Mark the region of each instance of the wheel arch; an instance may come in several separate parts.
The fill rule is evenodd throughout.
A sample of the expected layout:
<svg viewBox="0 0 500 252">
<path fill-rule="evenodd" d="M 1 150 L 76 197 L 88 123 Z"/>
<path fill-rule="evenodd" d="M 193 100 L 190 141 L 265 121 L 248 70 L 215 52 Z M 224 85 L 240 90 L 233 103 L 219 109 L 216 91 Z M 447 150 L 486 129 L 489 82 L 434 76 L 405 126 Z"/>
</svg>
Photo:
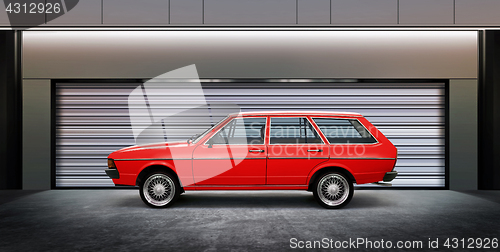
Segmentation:
<svg viewBox="0 0 500 252">
<path fill-rule="evenodd" d="M 182 193 L 186 192 L 184 191 L 182 183 L 176 172 L 171 168 L 164 165 L 155 164 L 148 166 L 141 170 L 141 171 L 138 175 L 136 181 L 136 185 L 140 185 L 141 183 L 149 173 L 156 171 L 161 171 L 166 172 L 170 174 L 175 177 L 175 178 L 179 184 L 181 189 L 181 193 Z"/>
<path fill-rule="evenodd" d="M 314 183 L 317 179 L 320 176 L 328 172 L 340 172 L 346 175 L 352 182 L 352 183 L 356 183 L 355 177 L 353 175 L 348 169 L 343 167 L 337 166 L 328 166 L 317 169 L 310 178 L 308 182 L 308 187 L 307 191 L 313 191 Z"/>
</svg>

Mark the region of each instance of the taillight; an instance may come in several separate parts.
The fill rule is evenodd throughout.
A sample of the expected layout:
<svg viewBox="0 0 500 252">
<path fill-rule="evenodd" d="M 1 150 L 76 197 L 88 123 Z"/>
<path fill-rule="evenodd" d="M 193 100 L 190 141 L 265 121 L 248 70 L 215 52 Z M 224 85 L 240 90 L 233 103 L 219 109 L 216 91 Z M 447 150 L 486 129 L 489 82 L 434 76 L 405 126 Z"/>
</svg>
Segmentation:
<svg viewBox="0 0 500 252">
<path fill-rule="evenodd" d="M 396 147 L 396 155 L 394 165 L 392 171 L 394 171 L 398 158 L 398 150 Z"/>
</svg>

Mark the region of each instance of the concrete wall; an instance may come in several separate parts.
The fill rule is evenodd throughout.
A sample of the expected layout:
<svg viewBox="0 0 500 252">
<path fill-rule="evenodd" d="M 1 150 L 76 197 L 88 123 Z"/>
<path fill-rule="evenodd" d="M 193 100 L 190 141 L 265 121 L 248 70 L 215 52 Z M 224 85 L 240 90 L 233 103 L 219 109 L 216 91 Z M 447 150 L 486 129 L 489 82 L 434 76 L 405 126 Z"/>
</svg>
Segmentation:
<svg viewBox="0 0 500 252">
<path fill-rule="evenodd" d="M 478 166 L 477 168 L 478 160 L 478 109 L 477 105 L 478 85 L 477 80 L 472 79 L 458 80 L 450 80 L 449 89 L 449 119 L 450 123 L 449 128 L 449 155 L 450 175 L 449 177 L 450 189 L 455 190 L 473 190 L 478 189 Z"/>
<path fill-rule="evenodd" d="M 25 79 L 23 82 L 23 165 L 23 189 L 28 190 L 43 190 L 51 188 L 51 95 L 50 80 L 46 79 Z"/>
<path fill-rule="evenodd" d="M 121 0 L 80 0 L 77 6 L 66 14 L 45 24 L 45 26 L 151 26 L 206 25 L 284 25 L 288 26 L 305 25 L 353 26 L 474 26 L 480 25 L 495 26 L 500 25 L 500 1 L 496 0 L 297 0 L 145 0 L 141 1 Z M 6 12 L 2 11 L 0 15 L 0 26 L 9 26 Z M 52 19 L 48 15 L 47 20 Z"/>
</svg>

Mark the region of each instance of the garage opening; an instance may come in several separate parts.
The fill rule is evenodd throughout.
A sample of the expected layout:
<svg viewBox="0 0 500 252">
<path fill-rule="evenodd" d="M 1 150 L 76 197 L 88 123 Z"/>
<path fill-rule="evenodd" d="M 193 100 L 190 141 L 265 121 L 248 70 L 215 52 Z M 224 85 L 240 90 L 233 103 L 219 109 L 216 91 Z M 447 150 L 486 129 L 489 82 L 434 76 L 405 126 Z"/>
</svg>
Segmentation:
<svg viewBox="0 0 500 252">
<path fill-rule="evenodd" d="M 236 104 L 243 112 L 252 111 L 283 111 L 288 110 L 301 111 L 344 111 L 361 113 L 388 137 L 398 149 L 398 158 L 396 169 L 400 174 L 393 182 L 393 188 L 446 188 L 446 93 L 447 85 L 445 81 L 395 81 L 335 79 L 331 80 L 319 79 L 303 80 L 291 79 L 253 80 L 203 79 L 201 83 L 207 104 Z M 115 187 L 104 171 L 107 164 L 107 155 L 116 150 L 136 144 L 131 127 L 127 102 L 129 94 L 139 85 L 141 81 L 65 81 L 53 81 L 54 97 L 54 138 L 53 187 L 62 188 Z M 203 132 L 206 128 L 205 119 L 197 120 L 197 114 L 192 117 L 169 122 L 165 126 L 175 133 L 172 140 L 184 140 L 190 138 L 192 132 Z M 215 121 L 226 115 L 220 114 L 213 114 Z M 180 104 L 171 104 L 173 108 Z"/>
</svg>

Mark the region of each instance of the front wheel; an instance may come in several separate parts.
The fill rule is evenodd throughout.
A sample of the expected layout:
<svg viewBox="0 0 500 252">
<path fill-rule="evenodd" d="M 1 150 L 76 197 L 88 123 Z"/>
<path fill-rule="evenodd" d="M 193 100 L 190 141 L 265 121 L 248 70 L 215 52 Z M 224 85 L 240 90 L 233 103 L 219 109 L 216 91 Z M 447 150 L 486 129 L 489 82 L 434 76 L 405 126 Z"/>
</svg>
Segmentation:
<svg viewBox="0 0 500 252">
<path fill-rule="evenodd" d="M 139 187 L 140 193 L 141 198 L 148 206 L 157 208 L 170 206 L 180 195 L 180 187 L 176 179 L 170 174 L 165 172 L 158 171 L 150 174 L 145 178 L 144 182 L 141 183 Z"/>
<path fill-rule="evenodd" d="M 354 190 L 353 183 L 348 177 L 341 173 L 337 172 L 328 172 L 319 177 L 316 182 L 313 193 L 316 199 L 320 205 L 326 208 L 333 209 L 341 208 L 348 204 L 352 198 Z"/>
</svg>

